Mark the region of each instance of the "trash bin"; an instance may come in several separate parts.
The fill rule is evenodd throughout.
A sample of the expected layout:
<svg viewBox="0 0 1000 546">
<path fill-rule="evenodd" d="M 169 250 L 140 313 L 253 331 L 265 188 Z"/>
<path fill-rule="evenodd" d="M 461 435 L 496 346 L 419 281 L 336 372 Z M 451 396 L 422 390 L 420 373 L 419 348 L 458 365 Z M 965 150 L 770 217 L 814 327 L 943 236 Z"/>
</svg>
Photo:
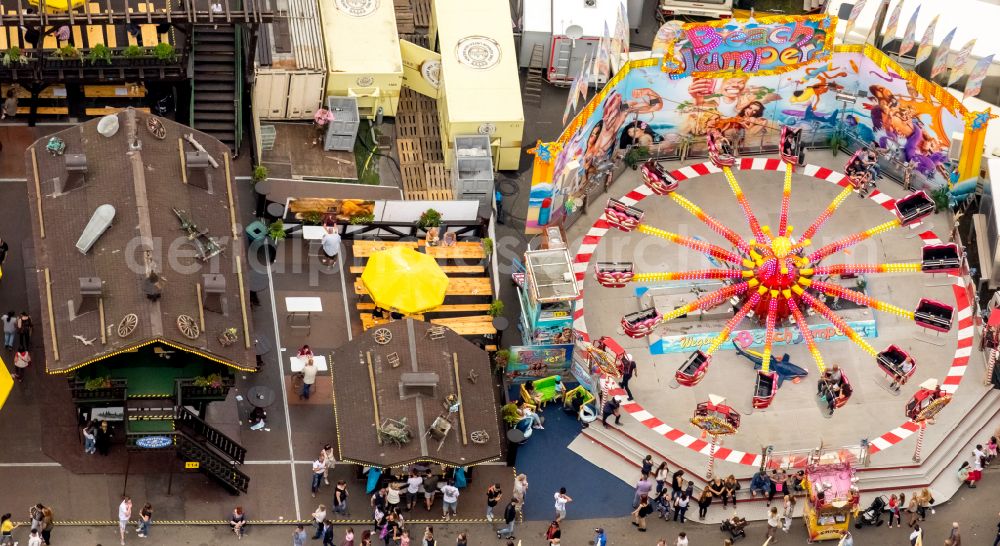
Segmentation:
<svg viewBox="0 0 1000 546">
<path fill-rule="evenodd" d="M 245 227 L 245 231 L 252 243 L 265 237 L 267 233 L 267 228 L 260 220 L 256 220 Z"/>
</svg>

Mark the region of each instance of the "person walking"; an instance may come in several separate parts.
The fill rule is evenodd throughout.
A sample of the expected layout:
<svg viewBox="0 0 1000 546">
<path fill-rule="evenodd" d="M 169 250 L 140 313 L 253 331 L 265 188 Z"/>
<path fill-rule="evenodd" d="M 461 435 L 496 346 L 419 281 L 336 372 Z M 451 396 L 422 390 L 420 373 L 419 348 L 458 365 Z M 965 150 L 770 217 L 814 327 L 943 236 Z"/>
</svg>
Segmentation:
<svg viewBox="0 0 1000 546">
<path fill-rule="evenodd" d="M 0 120 L 8 118 L 13 118 L 16 116 L 18 108 L 18 99 L 14 87 L 12 87 L 7 90 L 3 104 L 2 110 L 0 110 Z"/>
<path fill-rule="evenodd" d="M 25 370 L 31 363 L 31 358 L 30 354 L 25 346 L 20 345 L 14 356 L 14 377 L 19 383 L 23 381 Z"/>
<path fill-rule="evenodd" d="M 456 546 L 468 546 L 468 538 L 466 532 L 462 532 L 457 535 L 456 540 Z"/>
<path fill-rule="evenodd" d="M 933 509 L 934 499 L 929 489 L 925 487 L 921 491 L 919 496 L 917 510 L 920 520 L 920 521 L 925 521 L 927 513 L 929 511 L 933 514 L 937 512 Z M 985 459 L 984 455 L 983 459 Z"/>
<path fill-rule="evenodd" d="M 632 513 L 632 524 L 638 527 L 639 532 L 646 532 L 646 517 L 653 512 L 653 508 L 648 496 L 642 496 L 638 505 Z"/>
<path fill-rule="evenodd" d="M 322 546 L 334 546 L 334 529 L 332 521 L 328 519 L 324 519 L 323 523 Z"/>
<path fill-rule="evenodd" d="M 505 508 L 503 518 L 506 525 L 505 527 L 497 531 L 497 538 L 500 539 L 506 538 L 512 540 L 515 538 L 514 533 L 515 524 L 518 511 L 518 506 L 520 502 L 517 497 L 512 497 Z"/>
<path fill-rule="evenodd" d="M 340 480 L 336 483 L 333 500 L 333 508 L 334 512 L 345 517 L 349 516 L 348 507 L 348 494 L 346 482 L 344 480 Z"/>
<path fill-rule="evenodd" d="M 132 500 L 128 495 L 124 495 L 122 501 L 119 506 L 118 515 L 120 535 L 120 544 L 124 546 L 125 542 L 125 537 L 127 533 L 127 527 L 131 519 L 132 505 Z"/>
<path fill-rule="evenodd" d="M 315 498 L 322 482 L 323 474 L 325 470 L 325 465 L 320 455 L 313 461 L 312 466 L 311 493 L 312 497 Z"/>
<path fill-rule="evenodd" d="M 603 405 L 602 412 L 602 423 L 605 428 L 611 428 L 607 421 L 610 416 L 614 415 L 616 425 L 622 426 L 620 415 L 620 403 L 617 399 L 612 397 Z"/>
<path fill-rule="evenodd" d="M 19 525 L 12 522 L 10 513 L 4 513 L 0 518 L 0 544 L 5 545 L 14 545 L 12 533 L 14 529 L 16 529 Z"/>
<path fill-rule="evenodd" d="M 607 546 L 608 542 L 606 534 L 603 528 L 595 528 L 595 536 L 593 542 L 593 546 Z"/>
<path fill-rule="evenodd" d="M 950 540 L 951 546 L 961 546 L 961 536 L 958 522 L 953 522 L 951 530 L 949 534 L 948 540 Z"/>
<path fill-rule="evenodd" d="M 424 498 L 427 511 L 431 511 L 435 497 L 438 491 L 438 487 L 440 479 L 439 476 L 429 471 L 423 479 Z"/>
<path fill-rule="evenodd" d="M 28 350 L 31 348 L 31 338 L 33 331 L 33 327 L 32 320 L 27 311 L 22 311 L 18 317 L 16 333 L 17 331 L 18 344 Z"/>
<path fill-rule="evenodd" d="M 634 497 L 632 505 L 633 508 L 638 507 L 641 497 L 649 497 L 655 483 L 649 475 L 648 473 L 643 473 L 636 485 L 634 493 Z"/>
<path fill-rule="evenodd" d="M 43 526 L 44 513 L 43 511 L 45 507 L 41 502 L 29 508 L 29 516 L 31 524 L 31 530 L 40 530 Z"/>
<path fill-rule="evenodd" d="M 671 496 L 675 498 L 684 490 L 684 470 L 679 469 L 673 473 L 671 481 Z"/>
<path fill-rule="evenodd" d="M 673 521 L 678 521 L 678 517 L 681 523 L 686 523 L 686 511 L 688 510 L 690 499 L 686 492 L 682 491 L 673 501 L 674 513 Z"/>
<path fill-rule="evenodd" d="M 918 515 L 917 510 L 919 503 L 918 492 L 911 495 L 909 502 L 906 506 L 906 514 L 908 518 L 908 527 L 914 528 L 918 520 Z"/>
<path fill-rule="evenodd" d="M 559 521 L 553 519 L 546 531 L 545 536 L 550 546 L 561 545 L 561 531 Z M 1000 539 L 1000 530 L 998 530 L 998 539 Z M 997 528 L 1000 528 L 999 524 Z"/>
<path fill-rule="evenodd" d="M 783 501 L 783 513 L 782 511 L 783 523 L 782 530 L 786 533 L 790 531 L 796 502 L 795 497 L 790 494 L 785 494 Z"/>
<path fill-rule="evenodd" d="M 296 527 L 292 535 L 292 546 L 305 546 L 307 538 L 306 532 L 303 525 L 299 523 Z"/>
<path fill-rule="evenodd" d="M 82 434 L 84 439 L 84 448 L 85 454 L 92 454 L 96 453 L 96 448 L 95 423 L 91 421 L 86 424 L 82 430 Z"/>
<path fill-rule="evenodd" d="M 305 361 L 302 372 L 303 376 L 303 384 L 299 399 L 302 400 L 308 400 L 310 396 L 311 390 L 316 380 L 317 370 L 312 357 L 308 357 Z"/>
<path fill-rule="evenodd" d="M 622 378 L 620 382 L 621 387 L 627 394 L 629 402 L 635 399 L 629 387 L 629 383 L 633 376 L 637 377 L 638 376 L 636 363 L 631 354 L 626 352 L 622 361 Z"/>
<path fill-rule="evenodd" d="M 98 453 L 99 453 L 103 456 L 107 456 L 110 450 L 113 433 L 108 424 L 107 421 L 101 421 L 100 425 L 95 432 L 95 445 Z"/>
<path fill-rule="evenodd" d="M 42 521 L 39 530 L 42 540 L 46 546 L 50 544 L 51 540 L 51 534 L 54 527 L 54 518 L 53 513 L 50 507 L 44 506 L 42 509 Z"/>
<path fill-rule="evenodd" d="M 17 316 L 13 310 L 9 310 L 5 315 L 0 316 L 0 320 L 3 324 L 4 340 L 4 348 L 8 350 L 13 350 L 17 331 Z"/>
<path fill-rule="evenodd" d="M 641 474 L 650 475 L 652 474 L 653 466 L 653 460 L 652 455 L 646 455 L 643 461 L 642 459 L 640 472 Z"/>
<path fill-rule="evenodd" d="M 527 476 L 523 473 L 516 476 L 512 489 L 512 498 L 516 498 L 518 500 L 517 507 L 518 513 L 522 513 L 528 486 Z"/>
<path fill-rule="evenodd" d="M 486 495 L 487 499 L 486 512 L 486 520 L 492 524 L 494 518 L 494 514 L 493 512 L 499 501 L 502 496 L 502 491 L 499 483 L 493 483 L 487 490 Z"/>
<path fill-rule="evenodd" d="M 423 486 L 423 477 L 419 476 L 416 467 L 411 467 L 407 481 L 406 496 L 405 503 L 407 512 L 408 511 L 412 510 L 415 506 L 420 493 L 420 490 Z"/>
<path fill-rule="evenodd" d="M 676 542 L 676 546 L 689 546 L 689 542 L 686 533 L 682 531 L 678 535 Z"/>
<path fill-rule="evenodd" d="M 425 529 L 422 542 L 422 546 L 436 546 L 436 541 L 434 537 L 433 527 L 428 525 Z M 362 546 L 366 546 L 363 543 Z"/>
<path fill-rule="evenodd" d="M 710 490 L 707 488 L 703 489 L 698 499 L 698 519 L 701 521 L 705 519 L 708 509 L 713 501 L 713 496 Z"/>
<path fill-rule="evenodd" d="M 839 542 L 837 546 L 854 546 L 853 537 L 850 531 L 846 531 Z"/>
<path fill-rule="evenodd" d="M 445 486 L 441 488 L 443 503 L 443 516 L 445 520 L 450 520 L 452 515 L 457 516 L 457 504 L 460 493 L 453 480 L 449 480 Z"/>
<path fill-rule="evenodd" d="M 771 544 L 779 542 L 775 533 L 780 526 L 780 519 L 777 507 L 771 507 L 768 514 L 767 521 L 767 533 L 766 537 L 771 540 Z"/>
<path fill-rule="evenodd" d="M 915 523 L 913 526 L 913 530 L 909 537 L 910 542 L 910 546 L 922 546 L 922 540 L 923 532 L 919 524 Z M 912 502 L 912 496 L 911 499 Z"/>
<path fill-rule="evenodd" d="M 667 482 L 670 478 L 670 473 L 665 460 L 657 467 L 653 475 L 656 483 L 656 493 L 658 496 L 666 486 Z"/>
<path fill-rule="evenodd" d="M 340 546 L 354 546 L 354 541 L 355 537 L 354 532 L 352 527 L 348 527 L 348 528 L 345 534 L 344 540 Z"/>
<path fill-rule="evenodd" d="M 323 253 L 323 264 L 328 267 L 333 267 L 336 263 L 341 247 L 342 238 L 336 225 L 326 225 L 324 231 L 321 241 L 321 245 Z"/>
<path fill-rule="evenodd" d="M 312 514 L 316 528 L 316 530 L 312 538 L 314 540 L 322 539 L 324 528 L 324 521 L 326 520 L 327 512 L 326 505 L 320 504 Z"/>
<path fill-rule="evenodd" d="M 334 451 L 331 444 L 325 444 L 321 452 L 321 456 L 325 466 L 323 475 L 324 485 L 330 485 L 328 477 L 330 471 L 335 468 L 336 462 Z"/>
<path fill-rule="evenodd" d="M 153 509 L 150 503 L 146 502 L 140 511 L 140 516 L 138 524 L 137 537 L 146 538 L 149 536 L 150 528 L 152 521 Z"/>
<path fill-rule="evenodd" d="M 43 546 L 43 541 L 37 529 L 32 529 L 29 535 L 28 546 Z"/>
<path fill-rule="evenodd" d="M 560 523 L 566 516 L 566 507 L 567 503 L 572 502 L 572 498 L 566 494 L 567 491 L 565 487 L 561 487 L 559 491 L 554 494 L 554 506 L 556 513 L 555 523 Z"/>
</svg>

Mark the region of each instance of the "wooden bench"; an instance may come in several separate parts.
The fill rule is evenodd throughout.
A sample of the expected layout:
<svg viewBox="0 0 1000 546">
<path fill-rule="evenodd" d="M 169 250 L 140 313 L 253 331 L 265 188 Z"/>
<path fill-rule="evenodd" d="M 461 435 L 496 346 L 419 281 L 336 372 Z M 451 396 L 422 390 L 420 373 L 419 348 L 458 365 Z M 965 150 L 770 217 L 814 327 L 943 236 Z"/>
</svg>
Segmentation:
<svg viewBox="0 0 1000 546">
<path fill-rule="evenodd" d="M 459 335 L 495 335 L 497 331 L 492 323 L 494 317 L 487 315 L 476 315 L 472 316 L 450 318 L 434 319 L 430 321 L 433 324 L 445 326 L 449 328 Z"/>
<path fill-rule="evenodd" d="M 368 330 L 376 326 L 388 324 L 393 321 L 391 319 L 387 319 L 375 317 L 373 313 L 360 313 L 359 315 L 361 319 L 363 330 Z M 408 315 L 403 318 L 410 318 L 415 320 L 424 321 L 424 315 Z"/>
<path fill-rule="evenodd" d="M 36 113 L 40 115 L 68 115 L 68 107 L 42 106 L 36 108 Z M 26 115 L 30 113 L 30 107 L 24 106 L 18 106 L 17 113 Z"/>
<path fill-rule="evenodd" d="M 84 109 L 87 116 L 94 116 L 94 117 L 114 114 L 126 109 L 122 107 L 93 107 Z M 134 110 L 150 113 L 150 109 L 146 107 L 139 107 Z"/>
<path fill-rule="evenodd" d="M 90 41 L 88 47 L 93 47 L 95 38 L 112 49 L 117 48 L 117 39 L 115 25 L 104 25 L 103 30 L 100 25 L 87 25 L 88 38 Z M 98 14 L 102 12 L 98 2 L 90 2 L 87 6 L 87 11 L 92 14 Z"/>
<path fill-rule="evenodd" d="M 451 296 L 475 296 L 492 297 L 492 291 L 489 277 L 470 277 L 466 278 L 449 278 L 449 284 L 446 290 L 446 295 Z M 360 278 L 355 280 L 354 289 L 356 295 L 364 295 L 368 294 L 367 290 Z"/>
<path fill-rule="evenodd" d="M 453 246 L 448 247 L 444 246 L 427 247 L 424 241 L 371 241 L 359 240 L 353 242 L 353 252 L 356 257 L 363 258 L 369 257 L 375 252 L 395 246 L 407 246 L 411 248 L 424 247 L 424 252 L 438 259 L 463 259 L 482 260 L 485 256 L 481 243 L 464 241 L 458 242 Z"/>
<path fill-rule="evenodd" d="M 491 304 L 445 304 L 424 313 L 467 312 L 485 312 L 489 310 Z M 357 303 L 357 309 L 360 311 L 373 311 L 375 308 L 375 303 Z"/>
<path fill-rule="evenodd" d="M 141 98 L 146 96 L 146 91 L 144 87 L 140 85 L 84 85 L 84 96 L 90 98 Z"/>
<path fill-rule="evenodd" d="M 482 266 L 448 265 L 439 266 L 444 273 L 449 274 L 484 274 L 486 269 Z M 353 274 L 362 274 L 366 266 L 351 266 L 349 271 Z"/>
<path fill-rule="evenodd" d="M 40 92 L 38 98 L 41 99 L 66 99 L 66 89 L 64 85 L 56 84 L 58 85 L 50 85 Z M 16 96 L 20 99 L 31 99 L 31 94 L 29 90 L 21 86 L 17 86 Z M 6 92 L 13 86 L 6 84 L 0 85 L 0 96 L 6 96 Z"/>
</svg>

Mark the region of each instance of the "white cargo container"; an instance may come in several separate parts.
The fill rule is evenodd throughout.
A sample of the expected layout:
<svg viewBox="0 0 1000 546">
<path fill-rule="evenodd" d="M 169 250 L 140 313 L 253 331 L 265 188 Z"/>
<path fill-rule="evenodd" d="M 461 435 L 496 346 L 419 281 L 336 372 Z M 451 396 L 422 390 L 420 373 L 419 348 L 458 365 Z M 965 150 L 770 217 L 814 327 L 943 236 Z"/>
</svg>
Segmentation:
<svg viewBox="0 0 1000 546">
<path fill-rule="evenodd" d="M 326 62 L 317 0 L 277 0 L 275 7 L 279 15 L 274 22 L 261 26 L 253 93 L 253 109 L 257 119 L 272 120 L 286 120 L 311 119 L 316 111 L 323 103 L 326 77 Z"/>
</svg>

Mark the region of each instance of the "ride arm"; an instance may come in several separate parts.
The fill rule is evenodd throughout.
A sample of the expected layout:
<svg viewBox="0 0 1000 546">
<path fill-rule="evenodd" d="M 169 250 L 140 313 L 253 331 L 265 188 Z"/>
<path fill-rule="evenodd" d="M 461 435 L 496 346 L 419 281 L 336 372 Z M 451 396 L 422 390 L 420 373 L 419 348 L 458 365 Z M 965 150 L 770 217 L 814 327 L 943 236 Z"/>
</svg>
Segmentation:
<svg viewBox="0 0 1000 546">
<path fill-rule="evenodd" d="M 715 258 L 732 263 L 740 264 L 743 259 L 734 253 L 712 244 L 643 224 L 639 224 L 636 228 L 636 231 L 648 235 L 656 236 Z"/>
<path fill-rule="evenodd" d="M 769 244 L 770 238 L 762 229 L 755 215 L 752 210 L 748 201 L 730 167 L 723 167 L 723 171 L 731 189 L 743 211 L 746 218 L 757 243 L 762 244 Z"/>
<path fill-rule="evenodd" d="M 839 252 L 855 245 L 871 237 L 888 231 L 901 226 L 902 222 L 897 218 L 881 224 L 864 231 L 852 234 L 818 249 L 807 257 L 808 262 L 813 263 L 817 263 L 826 257 L 834 253 Z"/>
<path fill-rule="evenodd" d="M 745 254 L 749 254 L 750 250 L 750 245 L 737 234 L 714 218 L 705 213 L 701 208 L 677 192 L 673 192 L 667 195 L 684 209 L 704 223 L 709 226 L 712 230 L 721 235 Z"/>
</svg>

